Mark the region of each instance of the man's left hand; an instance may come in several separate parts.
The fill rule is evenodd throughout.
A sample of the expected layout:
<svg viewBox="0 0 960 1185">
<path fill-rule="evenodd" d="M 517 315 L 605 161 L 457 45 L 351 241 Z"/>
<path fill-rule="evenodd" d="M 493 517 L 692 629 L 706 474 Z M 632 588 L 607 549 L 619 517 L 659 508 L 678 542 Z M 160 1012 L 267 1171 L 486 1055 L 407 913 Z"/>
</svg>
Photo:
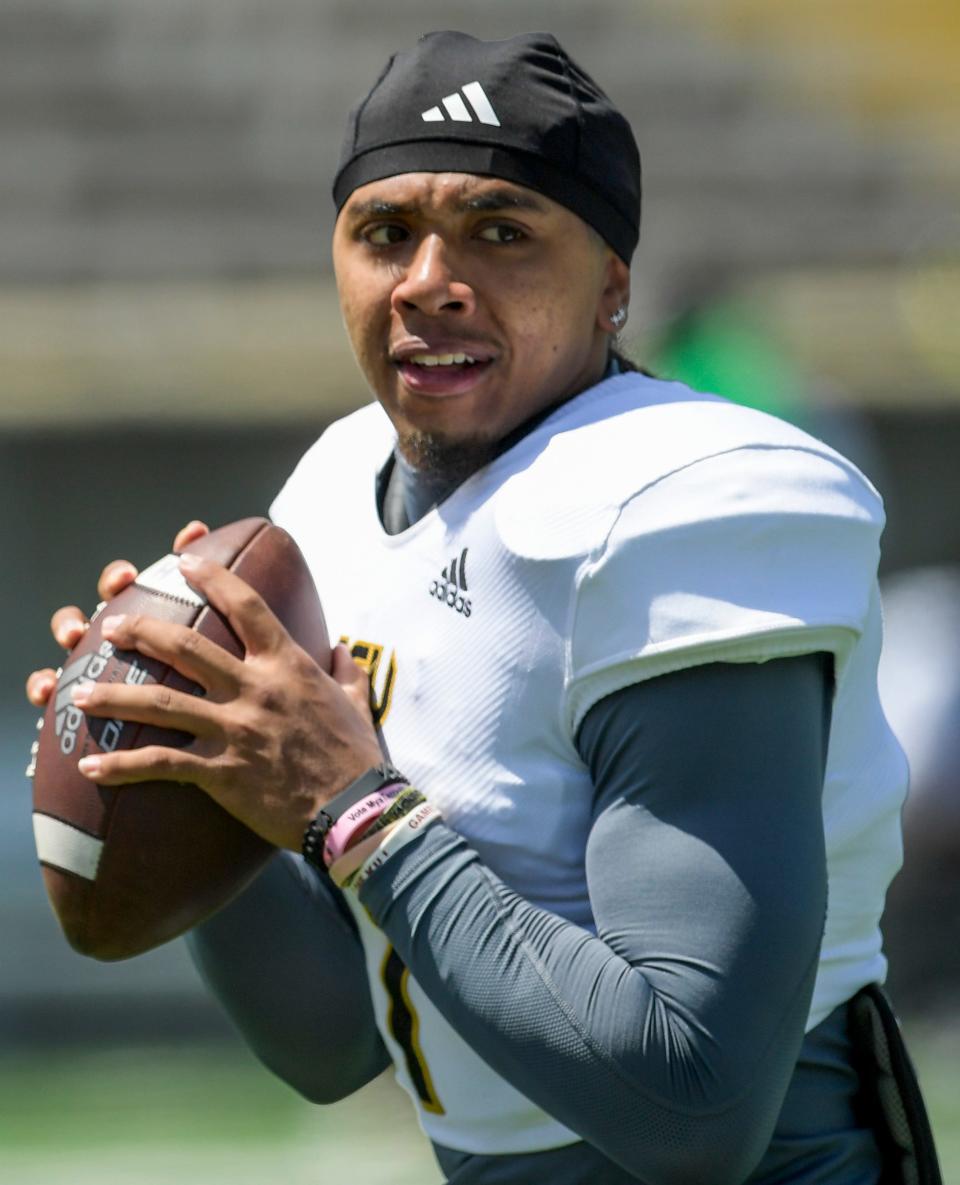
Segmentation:
<svg viewBox="0 0 960 1185">
<path fill-rule="evenodd" d="M 74 700 L 89 715 L 140 722 L 189 733 L 195 739 L 184 748 L 149 746 L 83 758 L 80 771 L 98 784 L 113 786 L 161 779 L 198 785 L 229 812 L 272 844 L 299 851 L 305 826 L 339 790 L 383 758 L 370 713 L 368 678 L 341 645 L 334 650 L 332 678 L 293 640 L 262 599 L 247 583 L 215 562 L 185 555 L 181 560 L 183 576 L 225 616 L 245 649 L 245 658 L 238 659 L 189 628 L 138 615 L 103 619 L 102 635 L 119 649 L 132 650 L 167 663 L 205 690 L 200 697 L 159 685 L 87 684 Z"/>
</svg>

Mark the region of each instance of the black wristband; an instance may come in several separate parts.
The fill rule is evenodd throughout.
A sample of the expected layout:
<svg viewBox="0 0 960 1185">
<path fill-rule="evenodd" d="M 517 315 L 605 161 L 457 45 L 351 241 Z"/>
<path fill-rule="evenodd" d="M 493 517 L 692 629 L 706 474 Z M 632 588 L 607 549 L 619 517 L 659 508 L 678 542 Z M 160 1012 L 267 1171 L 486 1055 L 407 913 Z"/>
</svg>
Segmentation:
<svg viewBox="0 0 960 1185">
<path fill-rule="evenodd" d="M 302 853 L 308 864 L 321 871 L 325 871 L 323 851 L 326 836 L 339 818 L 355 804 L 377 792 L 385 786 L 398 783 L 409 784 L 409 780 L 392 765 L 385 762 L 369 769 L 339 792 L 323 807 L 305 829 L 302 844 Z"/>
</svg>

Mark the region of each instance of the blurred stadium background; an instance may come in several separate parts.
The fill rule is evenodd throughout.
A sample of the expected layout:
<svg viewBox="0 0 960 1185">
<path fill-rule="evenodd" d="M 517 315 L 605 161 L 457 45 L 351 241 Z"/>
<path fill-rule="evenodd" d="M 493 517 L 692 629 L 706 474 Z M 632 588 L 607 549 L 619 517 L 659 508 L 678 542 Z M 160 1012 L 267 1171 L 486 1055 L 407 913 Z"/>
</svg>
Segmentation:
<svg viewBox="0 0 960 1185">
<path fill-rule="evenodd" d="M 52 608 L 77 598 L 89 604 L 101 562 L 120 554 L 142 563 L 167 549 L 174 528 L 195 515 L 215 523 L 264 510 L 295 459 L 327 421 L 367 398 L 341 330 L 328 254 L 331 182 L 345 114 L 389 54 L 430 28 L 456 27 L 486 37 L 548 27 L 605 86 L 634 123 L 645 163 L 645 214 L 627 346 L 655 368 L 796 417 L 852 455 L 884 491 L 890 518 L 883 566 L 891 646 L 883 677 L 888 706 L 914 762 L 906 871 L 893 888 L 888 929 L 893 989 L 914 1042 L 950 1181 L 960 1181 L 960 940 L 960 515 L 956 514 L 960 447 L 960 74 L 960 11 L 955 0 L 647 0 L 508 0 L 390 3 L 307 0 L 4 0 L 0 12 L 0 533 L 6 567 L 0 597 L 7 633 L 0 694 L 0 1181 L 20 1184 L 262 1182 L 430 1183 L 438 1177 L 390 1083 L 374 1084 L 370 1097 L 321 1111 L 301 1102 L 252 1063 L 204 995 L 179 943 L 125 965 L 97 966 L 68 952 L 46 905 L 33 854 L 24 766 L 34 724 L 20 689 L 30 667 L 55 660 L 45 627 Z M 378 1107 L 378 1138 L 370 1139 L 366 1103 Z"/>
</svg>

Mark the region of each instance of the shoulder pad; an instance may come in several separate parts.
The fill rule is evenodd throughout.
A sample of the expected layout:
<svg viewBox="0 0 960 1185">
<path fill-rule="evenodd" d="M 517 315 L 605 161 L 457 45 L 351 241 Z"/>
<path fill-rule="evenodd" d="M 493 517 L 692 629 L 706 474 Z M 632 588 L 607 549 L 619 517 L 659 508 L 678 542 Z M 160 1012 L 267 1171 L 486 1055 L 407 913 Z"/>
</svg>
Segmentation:
<svg viewBox="0 0 960 1185">
<path fill-rule="evenodd" d="M 601 546 L 621 507 L 633 497 L 670 474 L 711 456 L 751 446 L 802 448 L 837 457 L 834 452 L 799 429 L 769 415 L 714 396 L 697 393 L 684 386 L 629 373 L 605 381 L 565 405 L 516 450 L 515 472 L 505 481 L 494 499 L 498 531 L 505 546 L 516 554 L 535 559 L 557 559 L 585 555 Z"/>
</svg>

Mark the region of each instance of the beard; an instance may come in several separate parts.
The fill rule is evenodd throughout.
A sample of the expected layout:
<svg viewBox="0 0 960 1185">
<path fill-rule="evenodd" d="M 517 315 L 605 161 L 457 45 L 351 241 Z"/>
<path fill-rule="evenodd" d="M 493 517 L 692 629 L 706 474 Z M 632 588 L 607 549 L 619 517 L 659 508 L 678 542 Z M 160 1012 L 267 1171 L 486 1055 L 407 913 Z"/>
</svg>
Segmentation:
<svg viewBox="0 0 960 1185">
<path fill-rule="evenodd" d="M 479 436 L 462 439 L 451 440 L 443 435 L 413 429 L 401 435 L 398 440 L 399 449 L 405 461 L 412 466 L 424 477 L 438 484 L 442 484 L 452 489 L 461 484 L 491 461 L 500 452 L 500 442 Z"/>
</svg>

